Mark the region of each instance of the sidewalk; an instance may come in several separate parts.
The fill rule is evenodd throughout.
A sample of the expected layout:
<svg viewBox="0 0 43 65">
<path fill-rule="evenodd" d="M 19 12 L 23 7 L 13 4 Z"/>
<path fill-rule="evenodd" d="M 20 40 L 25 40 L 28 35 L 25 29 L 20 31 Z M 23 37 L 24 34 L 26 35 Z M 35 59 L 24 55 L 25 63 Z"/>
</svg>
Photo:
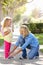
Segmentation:
<svg viewBox="0 0 43 65">
<path fill-rule="evenodd" d="M 43 45 L 40 45 L 40 49 L 43 49 Z"/>
<path fill-rule="evenodd" d="M 35 59 L 31 60 L 27 59 L 23 60 L 25 59 L 21 60 L 19 58 L 21 54 L 21 53 L 14 57 L 15 58 L 11 60 L 5 59 L 4 60 L 4 55 L 3 50 L 4 52 L 3 48 L 5 47 L 1 47 L 0 50 L 0 65 L 43 65 L 43 56 L 41 52 L 39 58 L 40 59 L 37 59 L 33 60 Z M 14 46 L 13 44 L 12 47 Z M 12 48 L 11 47 L 11 49 L 12 49 Z"/>
<path fill-rule="evenodd" d="M 34 60 L 25 59 L 27 60 L 19 60 L 19 55 L 17 55 L 14 59 L 10 60 L 6 59 L 3 58 L 3 53 L 1 51 L 0 58 L 0 65 L 6 65 L 4 64 L 10 65 L 8 64 L 13 65 L 43 65 L 43 55 L 40 54 L 40 55 L 39 59 L 34 59 L 36 60 L 32 59 Z"/>
</svg>

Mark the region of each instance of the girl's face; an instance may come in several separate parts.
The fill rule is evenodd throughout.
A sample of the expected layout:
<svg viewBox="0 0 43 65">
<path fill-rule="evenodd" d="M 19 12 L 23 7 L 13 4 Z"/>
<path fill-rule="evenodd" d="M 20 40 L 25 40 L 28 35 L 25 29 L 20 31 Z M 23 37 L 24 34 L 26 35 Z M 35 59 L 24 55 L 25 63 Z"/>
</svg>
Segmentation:
<svg viewBox="0 0 43 65">
<path fill-rule="evenodd" d="M 11 20 L 9 19 L 7 23 L 9 24 L 6 25 L 11 26 Z"/>
</svg>

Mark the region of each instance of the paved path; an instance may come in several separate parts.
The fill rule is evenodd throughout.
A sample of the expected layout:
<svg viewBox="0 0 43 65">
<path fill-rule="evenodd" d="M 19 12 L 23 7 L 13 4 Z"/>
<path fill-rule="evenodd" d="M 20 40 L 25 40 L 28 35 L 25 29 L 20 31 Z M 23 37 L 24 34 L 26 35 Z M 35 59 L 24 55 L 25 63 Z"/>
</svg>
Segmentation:
<svg viewBox="0 0 43 65">
<path fill-rule="evenodd" d="M 28 60 L 21 60 L 19 59 L 19 55 L 18 55 L 13 59 L 12 60 L 4 59 L 3 54 L 3 52 L 1 52 L 0 55 L 0 65 L 6 65 L 4 64 L 10 65 L 8 64 L 13 65 L 43 65 L 43 55 L 41 53 L 39 59 L 35 59 L 34 61 L 34 59 L 32 60 L 26 59 Z"/>
<path fill-rule="evenodd" d="M 37 59 L 33 60 L 35 59 L 31 60 L 27 59 L 23 60 L 25 59 L 21 60 L 19 58 L 21 54 L 18 54 L 18 55 L 14 57 L 15 58 L 11 60 L 5 59 L 4 58 L 4 53 L 2 52 L 4 52 L 3 48 L 5 47 L 3 45 L 0 49 L 0 65 L 43 65 L 43 54 L 41 52 L 39 58 L 40 59 Z M 15 45 L 12 45 L 11 50 L 12 48 L 12 47 Z"/>
</svg>

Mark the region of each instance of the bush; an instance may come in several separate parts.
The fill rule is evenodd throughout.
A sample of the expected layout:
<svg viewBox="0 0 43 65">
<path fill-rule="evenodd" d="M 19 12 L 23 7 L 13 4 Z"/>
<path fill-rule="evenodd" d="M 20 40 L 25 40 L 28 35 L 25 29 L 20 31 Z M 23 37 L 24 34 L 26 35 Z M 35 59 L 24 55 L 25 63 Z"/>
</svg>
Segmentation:
<svg viewBox="0 0 43 65">
<path fill-rule="evenodd" d="M 43 23 L 31 23 L 27 24 L 24 25 L 27 25 L 31 32 L 34 33 L 43 33 Z"/>
</svg>

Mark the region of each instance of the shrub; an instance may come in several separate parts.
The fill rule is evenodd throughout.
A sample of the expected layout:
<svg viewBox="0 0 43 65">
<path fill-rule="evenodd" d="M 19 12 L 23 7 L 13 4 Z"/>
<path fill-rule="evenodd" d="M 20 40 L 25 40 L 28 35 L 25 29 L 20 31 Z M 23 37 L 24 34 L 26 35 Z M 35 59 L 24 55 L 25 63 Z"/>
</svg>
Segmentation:
<svg viewBox="0 0 43 65">
<path fill-rule="evenodd" d="M 27 24 L 24 25 L 27 25 L 31 32 L 34 33 L 43 33 L 43 23 L 31 23 Z"/>
</svg>

